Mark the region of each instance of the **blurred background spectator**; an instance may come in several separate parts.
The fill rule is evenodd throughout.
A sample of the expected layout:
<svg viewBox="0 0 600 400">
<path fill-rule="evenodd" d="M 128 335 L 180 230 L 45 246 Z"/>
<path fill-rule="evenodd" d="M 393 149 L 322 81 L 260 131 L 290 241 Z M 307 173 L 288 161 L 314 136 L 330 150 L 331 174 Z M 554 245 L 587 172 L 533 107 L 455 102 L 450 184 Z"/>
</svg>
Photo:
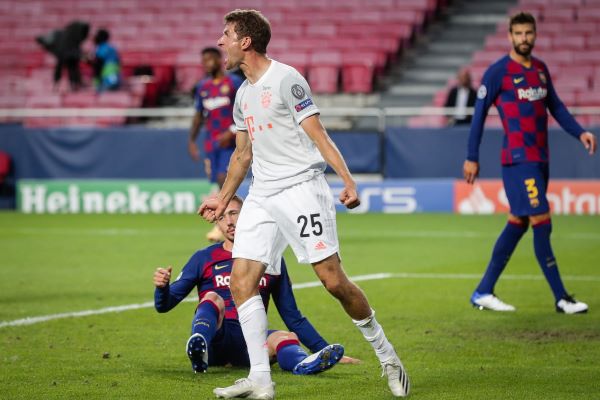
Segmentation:
<svg viewBox="0 0 600 400">
<path fill-rule="evenodd" d="M 55 89 L 57 88 L 62 75 L 63 68 L 66 67 L 68 74 L 71 89 L 75 91 L 79 89 L 82 85 L 81 72 L 80 73 L 79 63 L 82 57 L 81 45 L 87 38 L 89 31 L 89 24 L 81 21 L 73 21 L 66 26 L 63 30 L 54 30 L 46 35 L 36 37 L 36 41 L 46 50 L 56 57 L 56 63 L 53 80 Z"/>
<path fill-rule="evenodd" d="M 459 70 L 457 77 L 457 85 L 451 88 L 449 92 L 445 103 L 445 107 L 454 107 L 455 109 L 454 115 L 448 120 L 450 125 L 470 124 L 472 119 L 471 115 L 466 113 L 466 108 L 473 107 L 476 100 L 476 92 L 471 85 L 471 78 L 469 70 L 466 67 Z"/>
<path fill-rule="evenodd" d="M 119 54 L 115 47 L 109 42 L 110 38 L 110 33 L 105 29 L 99 29 L 94 37 L 94 42 L 96 46 L 94 56 L 91 61 L 94 71 L 94 84 L 98 92 L 109 90 L 117 90 L 121 85 L 121 68 Z"/>
</svg>

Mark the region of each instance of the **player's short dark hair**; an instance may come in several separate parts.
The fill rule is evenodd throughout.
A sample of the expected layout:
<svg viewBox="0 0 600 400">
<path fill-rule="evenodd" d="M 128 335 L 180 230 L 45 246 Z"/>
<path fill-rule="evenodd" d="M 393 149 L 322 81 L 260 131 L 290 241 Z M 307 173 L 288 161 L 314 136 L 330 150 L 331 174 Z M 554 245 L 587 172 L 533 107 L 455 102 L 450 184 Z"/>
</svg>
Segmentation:
<svg viewBox="0 0 600 400">
<path fill-rule="evenodd" d="M 251 45 L 254 50 L 261 54 L 266 54 L 268 45 L 271 37 L 271 27 L 269 21 L 258 10 L 245 10 L 237 9 L 225 15 L 224 20 L 226 24 L 230 23 L 234 24 L 234 29 L 239 38 L 247 37 L 251 37 Z"/>
<path fill-rule="evenodd" d="M 99 29 L 95 35 L 94 39 L 94 43 L 97 45 L 105 43 L 109 41 L 110 37 L 110 33 L 105 29 Z"/>
<path fill-rule="evenodd" d="M 231 198 L 230 202 L 233 201 L 234 201 L 238 202 L 240 206 L 242 206 L 244 201 L 240 195 L 239 197 L 237 194 Z"/>
<path fill-rule="evenodd" d="M 219 58 L 221 58 L 221 53 L 219 49 L 215 47 L 206 47 L 201 50 L 201 55 L 203 56 L 206 54 L 210 54 L 214 55 Z"/>
<path fill-rule="evenodd" d="M 509 32 L 512 32 L 512 29 L 513 25 L 522 24 L 532 24 L 535 32 L 536 30 L 536 22 L 535 18 L 532 14 L 525 12 L 519 12 L 511 17 L 510 19 L 509 26 Z"/>
</svg>

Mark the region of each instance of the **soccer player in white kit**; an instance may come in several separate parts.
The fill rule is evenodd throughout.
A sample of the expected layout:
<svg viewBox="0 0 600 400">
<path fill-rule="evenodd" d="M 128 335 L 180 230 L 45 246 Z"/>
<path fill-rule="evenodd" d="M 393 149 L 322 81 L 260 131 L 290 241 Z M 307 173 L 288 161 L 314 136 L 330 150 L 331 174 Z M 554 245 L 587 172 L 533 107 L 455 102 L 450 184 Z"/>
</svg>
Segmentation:
<svg viewBox="0 0 600 400">
<path fill-rule="evenodd" d="M 271 36 L 270 24 L 260 12 L 253 10 L 235 10 L 224 16 L 225 28 L 218 44 L 226 56 L 226 69 L 240 67 L 247 79 L 238 90 L 234 106 L 234 119 L 237 131 L 235 151 L 232 155 L 226 180 L 218 195 L 206 199 L 199 208 L 199 214 L 211 223 L 222 215 L 252 165 L 253 179 L 249 194 L 240 213 L 233 250 L 234 264 L 230 280 L 230 288 L 237 306 L 241 327 L 247 344 L 251 367 L 248 378 L 240 379 L 231 386 L 213 390 L 217 397 L 226 398 L 274 399 L 274 385 L 271 379 L 268 353 L 265 345 L 267 334 L 267 315 L 257 288 L 263 273 L 278 274 L 282 252 L 289 243 L 300 263 L 310 263 L 327 290 L 336 298 L 373 348 L 380 361 L 390 389 L 395 396 L 407 396 L 410 389 L 409 378 L 393 347 L 386 337 L 361 289 L 348 279 L 340 262 L 333 196 L 323 174 L 328 162 L 345 184 L 339 199 L 347 208 L 354 208 L 360 204 L 355 183 L 339 151 L 328 135 L 319 118 L 319 110 L 313 102 L 310 89 L 305 79 L 293 68 L 269 58 L 265 52 Z"/>
</svg>

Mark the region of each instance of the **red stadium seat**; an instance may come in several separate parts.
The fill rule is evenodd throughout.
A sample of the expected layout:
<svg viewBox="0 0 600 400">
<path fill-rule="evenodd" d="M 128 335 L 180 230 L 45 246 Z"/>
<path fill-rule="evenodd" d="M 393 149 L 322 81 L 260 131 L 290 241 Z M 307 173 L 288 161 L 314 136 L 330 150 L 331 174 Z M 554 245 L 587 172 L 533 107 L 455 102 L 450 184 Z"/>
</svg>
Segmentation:
<svg viewBox="0 0 600 400">
<path fill-rule="evenodd" d="M 41 94 L 37 95 L 31 96 L 27 98 L 26 106 L 29 108 L 57 108 L 61 106 L 62 100 L 60 95 L 50 94 Z"/>
<path fill-rule="evenodd" d="M 582 64 L 585 65 L 589 64 L 593 65 L 600 66 L 600 50 L 590 50 L 588 51 L 584 51 L 578 54 L 577 55 L 577 62 Z"/>
<path fill-rule="evenodd" d="M 580 92 L 577 96 L 576 103 L 578 106 L 587 107 L 600 107 L 600 92 L 596 90 L 592 90 L 588 91 L 584 91 Z"/>
<path fill-rule="evenodd" d="M 583 50 L 586 46 L 586 40 L 585 36 L 567 35 L 569 36 L 556 36 L 553 40 L 553 47 L 558 50 L 559 49 L 566 48 L 572 50 Z M 536 42 L 536 48 L 538 43 Z"/>
<path fill-rule="evenodd" d="M 589 8 L 584 10 L 580 10 L 578 14 L 578 21 L 583 22 L 593 22 L 597 23 L 600 19 L 600 7 L 598 8 Z"/>
<path fill-rule="evenodd" d="M 105 92 L 98 95 L 96 103 L 98 107 L 119 108 L 130 108 L 133 104 L 132 96 L 126 92 Z"/>
<path fill-rule="evenodd" d="M 305 76 L 307 72 L 307 68 L 309 64 L 309 57 L 307 53 L 299 52 L 282 52 L 278 54 L 278 60 L 293 67 L 301 74 Z"/>
<path fill-rule="evenodd" d="M 545 22 L 553 22 L 570 23 L 575 22 L 575 12 L 574 8 L 568 7 L 570 8 L 557 8 L 553 7 L 551 8 L 547 8 L 542 11 L 542 20 Z"/>
<path fill-rule="evenodd" d="M 63 96 L 63 106 L 67 108 L 88 108 L 96 106 L 97 96 L 96 92 L 80 92 L 68 93 Z"/>
<path fill-rule="evenodd" d="M 368 93 L 372 92 L 373 88 L 374 71 L 377 64 L 377 53 L 353 53 L 344 53 L 342 56 L 342 83 L 343 91 L 349 93 Z"/>
<path fill-rule="evenodd" d="M 308 72 L 309 81 L 313 92 L 318 93 L 331 94 L 337 92 L 338 88 L 339 75 L 341 63 L 341 57 L 340 53 L 334 52 L 318 52 L 312 54 L 310 57 L 310 64 Z"/>
</svg>

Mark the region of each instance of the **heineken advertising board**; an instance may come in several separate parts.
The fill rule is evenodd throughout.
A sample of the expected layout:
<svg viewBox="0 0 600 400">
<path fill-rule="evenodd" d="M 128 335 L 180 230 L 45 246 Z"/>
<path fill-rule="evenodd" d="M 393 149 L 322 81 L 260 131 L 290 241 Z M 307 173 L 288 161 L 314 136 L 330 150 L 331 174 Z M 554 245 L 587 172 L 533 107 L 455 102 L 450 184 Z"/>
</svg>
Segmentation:
<svg viewBox="0 0 600 400">
<path fill-rule="evenodd" d="M 82 213 L 86 214 L 107 213 L 195 213 L 204 197 L 217 191 L 217 186 L 205 180 L 97 180 L 20 180 L 18 184 L 17 197 L 17 209 L 24 213 Z"/>
</svg>

